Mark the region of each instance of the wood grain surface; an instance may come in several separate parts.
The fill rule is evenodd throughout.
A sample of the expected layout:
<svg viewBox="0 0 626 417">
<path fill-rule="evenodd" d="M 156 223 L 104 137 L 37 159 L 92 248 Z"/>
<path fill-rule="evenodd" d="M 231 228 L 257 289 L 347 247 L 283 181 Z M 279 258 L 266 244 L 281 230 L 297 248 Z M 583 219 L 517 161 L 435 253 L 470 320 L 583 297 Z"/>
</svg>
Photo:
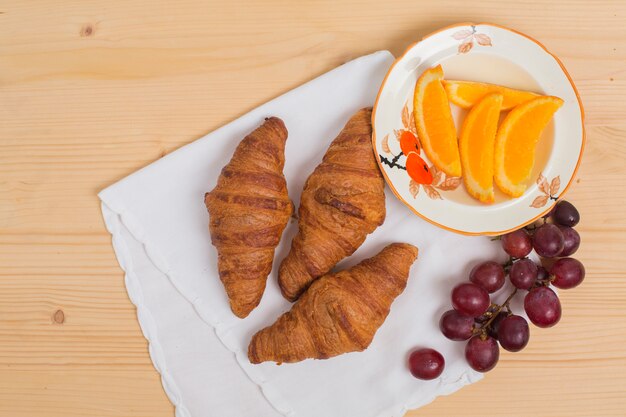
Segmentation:
<svg viewBox="0 0 626 417">
<path fill-rule="evenodd" d="M 580 288 L 563 292 L 564 317 L 554 329 L 533 329 L 530 345 L 520 354 L 503 353 L 499 366 L 482 381 L 407 416 L 626 416 L 626 165 L 626 1 L 463 1 L 459 0 L 345 1 L 290 1 L 0 0 L 0 417 L 71 416 L 173 417 L 174 411 L 153 368 L 102 219 L 96 191 L 274 97 L 354 57 L 385 48 L 398 55 L 409 44 L 439 27 L 462 21 L 493 22 L 509 26 L 537 38 L 562 58 L 579 88 L 586 110 L 588 145 L 577 181 L 567 197 L 580 208 L 583 245 L 577 255 L 587 265 L 588 277 Z"/>
</svg>

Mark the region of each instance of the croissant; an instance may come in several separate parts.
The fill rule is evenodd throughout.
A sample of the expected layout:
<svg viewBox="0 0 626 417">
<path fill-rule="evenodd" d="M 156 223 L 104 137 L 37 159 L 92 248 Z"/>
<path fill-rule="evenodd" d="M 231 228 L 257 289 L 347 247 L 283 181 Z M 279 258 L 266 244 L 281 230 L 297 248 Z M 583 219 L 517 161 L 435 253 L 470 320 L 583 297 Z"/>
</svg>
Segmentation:
<svg viewBox="0 0 626 417">
<path fill-rule="evenodd" d="M 205 202 L 210 218 L 209 227 L 212 243 L 217 248 L 219 275 L 228 296 L 231 309 L 236 316 L 244 318 L 259 304 L 265 289 L 267 277 L 271 271 L 275 248 L 278 244 L 283 231 L 293 211 L 293 205 L 288 197 L 285 177 L 282 172 L 285 160 L 284 153 L 287 136 L 287 131 L 281 119 L 274 117 L 266 119 L 264 123 L 241 141 L 228 164 L 223 168 L 214 189 L 205 195 Z"/>
<path fill-rule="evenodd" d="M 307 180 L 304 187 L 299 208 L 299 231 L 292 241 L 290 252 L 282 262 L 279 269 L 279 283 L 283 296 L 291 301 L 295 301 L 314 280 L 325 274 L 341 260 L 350 255 L 363 243 L 367 235 L 383 223 L 385 215 L 384 181 L 377 165 L 371 142 L 371 109 L 362 109 L 351 118 L 335 140 L 331 144 L 321 162 Z"/>
<path fill-rule="evenodd" d="M 248 350 L 248 359 L 255 364 L 267 361 L 282 362 L 297 362 L 308 358 L 325 359 L 348 352 L 361 351 L 369 346 L 376 332 L 388 315 L 392 302 L 405 288 L 408 279 L 409 269 L 417 257 L 418 249 L 410 244 L 395 243 L 386 247 L 378 254 L 345 271 L 327 275 L 315 281 L 293 306 L 291 310 L 281 315 L 274 324 L 259 331 L 252 337 Z"/>
</svg>

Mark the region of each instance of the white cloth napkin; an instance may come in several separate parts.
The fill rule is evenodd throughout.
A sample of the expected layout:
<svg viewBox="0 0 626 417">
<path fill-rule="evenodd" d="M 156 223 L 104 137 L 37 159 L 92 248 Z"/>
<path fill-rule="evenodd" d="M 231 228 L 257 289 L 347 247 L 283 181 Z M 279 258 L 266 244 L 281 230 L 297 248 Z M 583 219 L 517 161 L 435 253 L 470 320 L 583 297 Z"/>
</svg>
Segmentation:
<svg viewBox="0 0 626 417">
<path fill-rule="evenodd" d="M 381 82 L 394 57 L 384 50 L 348 63 L 248 113 L 237 120 L 151 164 L 101 192 L 102 210 L 120 264 L 125 271 L 128 294 L 137 307 L 139 323 L 150 344 L 150 354 L 179 417 L 230 416 L 365 417 L 402 416 L 406 410 L 418 407 L 482 377 L 470 369 L 463 358 L 464 343 L 450 342 L 438 332 L 438 317 L 450 307 L 450 291 L 479 260 L 503 258 L 496 244 L 483 237 L 465 237 L 438 229 L 414 215 L 388 191 L 386 223 L 375 231 L 357 252 L 338 266 L 343 269 L 379 252 L 388 242 L 409 242 L 419 247 L 419 260 L 414 264 L 406 290 L 396 299 L 388 317 L 366 352 L 345 354 L 328 360 L 309 360 L 295 364 L 249 364 L 246 354 L 249 340 L 254 333 L 272 322 L 291 305 L 281 297 L 276 280 L 276 269 L 288 249 L 297 228 L 295 221 L 288 225 L 276 253 L 275 261 L 262 302 L 244 321 L 233 316 L 217 273 L 216 254 L 207 229 L 208 217 L 203 200 L 204 193 L 214 187 L 221 168 L 226 164 L 239 141 L 271 115 L 283 118 L 288 129 L 285 172 L 291 199 L 298 205 L 303 184 L 350 116 L 360 108 L 372 105 Z M 421 381 L 412 377 L 405 366 L 408 353 L 416 347 L 434 347 L 446 357 L 446 369 L 438 380 Z"/>
</svg>

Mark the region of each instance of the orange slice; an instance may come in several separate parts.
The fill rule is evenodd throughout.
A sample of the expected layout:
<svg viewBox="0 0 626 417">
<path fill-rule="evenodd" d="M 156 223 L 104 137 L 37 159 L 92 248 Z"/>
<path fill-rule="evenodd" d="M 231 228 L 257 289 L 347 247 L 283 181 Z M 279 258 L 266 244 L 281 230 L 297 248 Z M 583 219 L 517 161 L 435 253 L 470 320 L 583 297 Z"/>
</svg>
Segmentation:
<svg viewBox="0 0 626 417">
<path fill-rule="evenodd" d="M 450 108 L 448 98 L 442 84 L 443 72 L 441 65 L 427 70 L 418 78 L 415 88 L 414 99 L 414 113 L 418 136 L 426 154 L 433 164 L 440 170 L 451 176 L 461 176 L 461 166 L 455 127 Z"/>
<path fill-rule="evenodd" d="M 527 187 L 527 182 L 535 162 L 535 148 L 542 132 L 554 114 L 563 105 L 563 100 L 553 96 L 541 96 L 516 107 L 506 116 L 499 129 L 496 136 L 494 167 L 495 171 L 494 177 L 497 185 L 505 194 L 514 197 L 522 196 Z"/>
<path fill-rule="evenodd" d="M 503 94 L 488 94 L 479 101 L 470 111 L 464 120 L 459 141 L 459 147 L 462 166 L 464 183 L 470 195 L 484 203 L 494 203 L 493 177 L 494 173 L 494 146 L 499 117 L 503 101 Z"/>
<path fill-rule="evenodd" d="M 488 94 L 498 93 L 504 96 L 502 107 L 503 111 L 508 110 L 520 104 L 538 97 L 540 95 L 527 91 L 517 90 L 502 86 L 493 84 L 465 81 L 453 81 L 444 80 L 443 84 L 449 99 L 453 103 L 462 108 L 469 109 Z"/>
</svg>

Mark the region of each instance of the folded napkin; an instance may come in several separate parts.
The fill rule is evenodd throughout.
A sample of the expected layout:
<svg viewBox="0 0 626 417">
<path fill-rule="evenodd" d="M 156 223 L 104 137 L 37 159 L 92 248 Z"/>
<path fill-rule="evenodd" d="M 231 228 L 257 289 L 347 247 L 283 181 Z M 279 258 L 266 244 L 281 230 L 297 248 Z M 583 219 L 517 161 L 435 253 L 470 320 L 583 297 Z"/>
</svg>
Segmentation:
<svg viewBox="0 0 626 417">
<path fill-rule="evenodd" d="M 463 357 L 464 343 L 451 342 L 441 335 L 437 325 L 439 316 L 450 307 L 450 289 L 467 276 L 470 268 L 480 260 L 503 258 L 497 245 L 486 238 L 460 236 L 435 227 L 415 216 L 387 190 L 387 219 L 352 256 L 337 266 L 347 268 L 380 251 L 386 244 L 396 241 L 412 243 L 420 249 L 419 258 L 413 266 L 406 290 L 395 300 L 389 315 L 366 352 L 345 354 L 328 360 L 309 360 L 294 364 L 250 364 L 247 358 L 248 341 L 256 331 L 270 324 L 291 305 L 280 296 L 275 273 L 297 229 L 297 222 L 289 224 L 277 249 L 274 266 L 261 305 L 242 321 L 233 315 L 217 273 L 216 252 L 210 242 L 207 213 L 203 200 L 204 193 L 214 187 L 221 168 L 226 164 L 240 140 L 269 116 L 282 117 L 288 129 L 285 172 L 290 196 L 297 206 L 304 183 L 351 115 L 363 107 L 372 106 L 381 81 L 394 59 L 386 50 L 350 62 L 254 110 L 231 123 L 157 161 L 99 193 L 106 225 L 113 236 L 113 245 L 120 264 L 125 271 L 128 294 L 135 305 L 141 327 L 150 344 L 150 354 L 178 416 L 213 416 L 384 417 L 404 415 L 405 411 L 426 404 L 439 395 L 448 394 L 482 377 L 468 367 Z M 439 350 L 446 359 L 446 369 L 438 380 L 421 381 L 412 377 L 406 367 L 407 354 L 414 348 L 427 346 Z"/>
</svg>

